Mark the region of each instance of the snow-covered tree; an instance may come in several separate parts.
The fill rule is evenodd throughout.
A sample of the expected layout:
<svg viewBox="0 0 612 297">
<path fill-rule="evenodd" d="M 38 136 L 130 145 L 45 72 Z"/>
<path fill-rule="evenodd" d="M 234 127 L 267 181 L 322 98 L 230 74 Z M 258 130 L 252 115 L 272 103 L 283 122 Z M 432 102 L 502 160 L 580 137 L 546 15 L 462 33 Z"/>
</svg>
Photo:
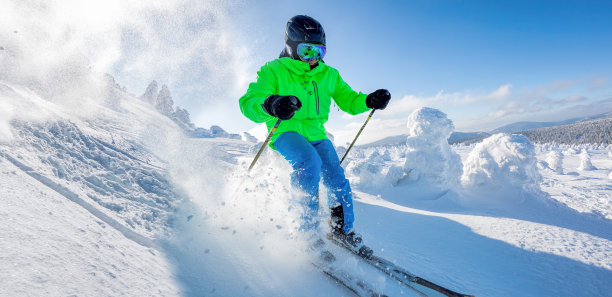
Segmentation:
<svg viewBox="0 0 612 297">
<path fill-rule="evenodd" d="M 536 129 L 520 132 L 520 134 L 524 135 L 533 142 L 542 143 L 547 143 L 554 142 L 570 144 L 602 144 L 606 145 L 612 143 L 612 117 L 606 117 L 608 118 L 603 118 L 566 125 Z"/>
<path fill-rule="evenodd" d="M 495 204 L 507 201 L 521 203 L 528 195 L 524 194 L 534 194 L 539 195 L 541 191 L 540 186 L 541 176 L 537 168 L 537 160 L 534 146 L 525 136 L 514 134 L 495 134 L 477 145 L 470 153 L 465 162 L 462 183 L 466 189 L 472 189 L 480 193 L 490 193 L 490 200 L 483 200 L 482 202 Z M 482 200 L 483 195 L 481 194 L 479 199 Z"/>
<path fill-rule="evenodd" d="M 163 114 L 168 116 L 172 115 L 174 111 L 173 107 L 174 103 L 171 96 L 169 89 L 166 85 L 162 85 L 162 88 L 159 93 L 156 100 L 155 105 L 156 109 L 162 113 Z"/>
<path fill-rule="evenodd" d="M 580 166 L 579 164 L 578 170 L 585 171 L 596 170 L 595 166 L 592 165 L 591 158 L 586 149 L 583 149 L 580 155 Z"/>
<path fill-rule="evenodd" d="M 153 80 L 148 86 L 145 91 L 145 93 L 140 96 L 140 99 L 152 105 L 154 105 L 157 99 L 158 93 L 158 85 L 157 81 Z"/>
<path fill-rule="evenodd" d="M 546 159 L 546 164 L 547 162 L 549 168 L 559 174 L 563 174 L 563 155 L 560 151 L 552 150 L 547 154 Z"/>
<path fill-rule="evenodd" d="M 408 179 L 413 181 L 424 179 L 442 188 L 451 188 L 458 184 L 462 171 L 462 164 L 459 155 L 453 151 L 448 143 L 448 139 L 454 128 L 453 122 L 447 118 L 446 114 L 438 110 L 425 107 L 415 111 L 408 117 L 407 126 L 409 131 L 406 143 L 407 147 L 405 156 L 404 171 Z"/>
</svg>

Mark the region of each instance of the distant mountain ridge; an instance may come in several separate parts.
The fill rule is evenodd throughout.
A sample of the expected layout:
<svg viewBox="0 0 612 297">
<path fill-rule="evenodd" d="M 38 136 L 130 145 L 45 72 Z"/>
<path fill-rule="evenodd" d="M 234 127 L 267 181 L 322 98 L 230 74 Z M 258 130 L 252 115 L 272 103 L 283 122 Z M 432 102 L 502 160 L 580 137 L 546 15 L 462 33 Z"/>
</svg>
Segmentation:
<svg viewBox="0 0 612 297">
<path fill-rule="evenodd" d="M 581 143 L 612 143 L 612 112 L 578 118 L 574 118 L 555 122 L 528 122 L 526 121 L 509 124 L 495 129 L 489 132 L 453 132 L 448 140 L 449 144 L 456 144 L 460 143 L 467 144 L 478 142 L 494 134 L 501 133 L 516 133 L 526 135 L 532 142 L 551 142 L 576 144 Z M 394 136 L 387 137 L 380 140 L 359 146 L 363 148 L 381 146 L 396 146 L 405 144 L 408 134 L 403 134 Z"/>
<path fill-rule="evenodd" d="M 507 133 L 520 132 L 535 129 L 565 125 L 597 119 L 602 118 L 608 117 L 612 117 L 612 111 L 607 113 L 590 116 L 578 118 L 573 118 L 561 121 L 553 122 L 532 122 L 526 121 L 518 122 L 503 126 L 491 131 L 490 134 L 503 133 Z"/>
<path fill-rule="evenodd" d="M 538 143 L 546 143 L 581 144 L 612 144 L 612 116 L 599 118 L 586 121 L 581 121 L 571 124 L 534 129 L 518 132 L 520 134 L 524 135 L 533 142 Z"/>
</svg>

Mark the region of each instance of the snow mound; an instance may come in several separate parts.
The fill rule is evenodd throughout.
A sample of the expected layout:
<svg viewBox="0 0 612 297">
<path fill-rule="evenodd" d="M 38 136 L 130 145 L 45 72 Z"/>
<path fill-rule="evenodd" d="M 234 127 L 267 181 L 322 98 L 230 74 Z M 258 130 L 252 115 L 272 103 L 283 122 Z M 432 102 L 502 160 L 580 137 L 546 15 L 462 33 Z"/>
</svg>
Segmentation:
<svg viewBox="0 0 612 297">
<path fill-rule="evenodd" d="M 362 186 L 371 187 L 379 187 L 385 184 L 385 175 L 381 173 L 385 167 L 385 158 L 376 150 L 365 152 L 363 157 L 349 163 L 346 168 L 347 175 L 352 177 L 352 183 Z"/>
<path fill-rule="evenodd" d="M 596 167 L 592 165 L 591 158 L 587 151 L 584 148 L 580 154 L 580 164 L 578 168 L 578 170 L 583 171 L 589 171 L 598 169 Z"/>
<path fill-rule="evenodd" d="M 453 122 L 447 118 L 446 114 L 438 110 L 426 107 L 417 110 L 409 116 L 407 124 L 409 131 L 406 143 L 407 147 L 405 156 L 406 160 L 404 164 L 405 179 L 408 181 L 414 181 L 423 180 L 431 183 L 441 188 L 449 189 L 459 184 L 459 179 L 462 173 L 462 165 L 460 156 L 452 150 L 448 143 L 448 139 L 454 128 Z"/>
<path fill-rule="evenodd" d="M 477 144 L 468 156 L 465 162 L 463 175 L 461 179 L 465 189 L 469 191 L 480 192 L 479 200 L 487 199 L 491 202 L 505 202 L 523 202 L 527 196 L 541 194 L 540 185 L 541 177 L 537 169 L 537 162 L 534 145 L 523 135 L 502 134 L 494 135 Z M 465 199 L 471 199 L 469 194 Z M 489 193 L 484 195 L 481 193 Z"/>
<path fill-rule="evenodd" d="M 562 167 L 563 161 L 563 155 L 561 152 L 552 150 L 548 153 L 546 157 L 546 163 L 548 164 L 548 168 L 559 174 L 563 174 L 563 165 Z"/>
</svg>

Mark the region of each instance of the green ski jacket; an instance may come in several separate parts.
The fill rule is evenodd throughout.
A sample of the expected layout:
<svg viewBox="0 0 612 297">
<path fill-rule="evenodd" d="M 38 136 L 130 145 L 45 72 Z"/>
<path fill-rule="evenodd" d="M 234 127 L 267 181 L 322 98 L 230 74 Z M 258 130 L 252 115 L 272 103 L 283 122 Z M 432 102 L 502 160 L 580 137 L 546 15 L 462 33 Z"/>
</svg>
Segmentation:
<svg viewBox="0 0 612 297">
<path fill-rule="evenodd" d="M 355 91 L 342 79 L 337 70 L 321 62 L 312 71 L 308 63 L 287 57 L 283 57 L 266 63 L 257 73 L 257 81 L 250 84 L 246 94 L 239 99 L 240 110 L 246 117 L 257 123 L 265 122 L 269 131 L 278 119 L 266 113 L 261 105 L 269 95 L 292 95 L 298 97 L 302 103 L 302 108 L 295 112 L 295 116 L 286 121 L 282 121 L 270 141 L 270 146 L 274 148 L 273 144 L 277 137 L 288 131 L 293 131 L 302 135 L 309 141 L 327 139 L 324 123 L 328 120 L 332 98 L 340 109 L 350 114 L 355 115 L 369 110 L 365 103 L 367 94 Z"/>
</svg>

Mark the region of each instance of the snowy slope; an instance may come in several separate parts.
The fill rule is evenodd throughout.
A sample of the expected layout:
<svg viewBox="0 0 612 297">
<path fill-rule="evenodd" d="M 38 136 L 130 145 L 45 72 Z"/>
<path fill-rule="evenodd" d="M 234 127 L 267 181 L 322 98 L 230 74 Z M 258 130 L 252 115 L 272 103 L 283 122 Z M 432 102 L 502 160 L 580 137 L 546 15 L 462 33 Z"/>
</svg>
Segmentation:
<svg viewBox="0 0 612 297">
<path fill-rule="evenodd" d="M 92 296 L 169 296 L 210 294 L 221 296 L 254 295 L 281 295 L 310 296 L 319 290 L 319 295 L 338 296 L 348 293 L 313 268 L 301 242 L 287 225 L 295 226 L 295 216 L 283 218 L 286 204 L 274 208 L 278 213 L 266 213 L 267 207 L 257 211 L 255 206 L 261 203 L 271 204 L 270 197 L 263 193 L 241 208 L 229 207 L 230 200 L 243 198 L 228 193 L 238 156 L 245 156 L 252 148 L 250 143 L 231 139 L 193 139 L 185 137 L 180 127 L 142 102 L 109 83 L 94 113 L 82 114 L 79 109 L 71 110 L 72 105 L 45 99 L 26 87 L 2 82 L 1 102 L 16 111 L 25 106 L 30 113 L 14 113 L 7 119 L 4 142 L 0 144 L 2 229 L 0 247 L 5 252 L 0 259 L 3 270 L 0 296 L 65 295 Z M 245 206 L 252 210 L 245 214 Z"/>
<path fill-rule="evenodd" d="M 180 291 L 178 286 L 171 276 L 172 266 L 159 251 L 131 239 L 105 221 L 27 174 L 4 158 L 0 158 L 0 192 L 2 199 L 0 233 L 0 245 L 3 251 L 0 260 L 3 268 L 0 273 L 0 296 L 112 296 L 125 295 L 136 296 L 153 295 L 168 296 L 177 295 Z"/>
<path fill-rule="evenodd" d="M 0 266 L 0 296 L 118 296 L 351 296 L 350 292 L 331 281 L 311 265 L 313 256 L 305 252 L 307 236 L 297 231 L 300 215 L 299 198 L 289 185 L 289 165 L 276 153 L 268 149 L 249 177 L 245 171 L 256 149 L 252 143 L 226 138 L 193 139 L 185 136 L 182 128 L 141 100 L 129 94 L 107 77 L 92 79 L 96 89 L 87 88 L 75 93 L 90 95 L 82 100 L 62 100 L 44 95 L 34 86 L 18 82 L 0 81 L 0 105 L 5 107 L 0 129 Z M 610 180 L 612 169 L 611 147 L 543 145 L 535 146 L 523 137 L 500 134 L 473 146 L 449 146 L 446 141 L 454 126 L 441 111 L 422 109 L 408 117 L 408 137 L 401 147 L 355 148 L 344 166 L 355 191 L 356 227 L 375 252 L 416 274 L 457 291 L 482 296 L 609 296 L 612 291 L 612 202 Z M 339 266 L 391 296 L 416 296 L 352 257 L 337 250 Z M 320 201 L 323 230 L 328 215 L 324 201 Z"/>
<path fill-rule="evenodd" d="M 609 216 L 612 194 L 609 177 L 612 164 L 608 147 L 584 146 L 596 170 L 579 170 L 579 148 L 568 149 L 555 145 L 533 146 L 524 138 L 500 135 L 479 145 L 453 147 L 453 151 L 462 157 L 463 169 L 461 185 L 440 187 L 442 181 L 454 178 L 448 174 L 453 162 L 444 149 L 446 136 L 427 133 L 427 129 L 438 131 L 444 130 L 447 124 L 433 116 L 420 123 L 411 123 L 412 115 L 407 126 L 420 127 L 417 132 L 409 132 L 406 146 L 395 148 L 371 148 L 355 151 L 347 169 L 360 201 L 357 210 L 358 226 L 375 250 L 411 269 L 415 273 L 463 292 L 468 292 L 477 296 L 610 296 L 612 271 L 612 223 Z M 546 161 L 551 151 L 563 150 L 565 158 L 560 161 L 565 173 L 554 172 Z M 421 159 L 423 163 L 409 159 Z"/>
<path fill-rule="evenodd" d="M 137 101 L 123 101 L 133 114 L 113 104 L 97 106 L 97 116 L 83 115 L 83 110 L 43 99 L 30 89 L 4 82 L 0 86 L 0 97 L 3 103 L 15 110 L 9 118 L 10 128 L 5 134 L 8 141 L 0 145 L 2 230 L 0 244 L 4 252 L 1 259 L 3 265 L 0 296 L 28 296 L 39 295 L 58 296 L 177 295 L 181 290 L 172 277 L 172 266 L 156 246 L 154 238 L 168 233 L 168 218 L 172 212 L 172 205 L 176 200 L 160 166 L 162 162 L 128 141 L 149 114 L 144 106 L 129 106 Z M 109 82 L 104 99 L 112 99 L 117 95 L 125 96 Z M 122 119 L 126 116 L 132 116 L 129 122 Z"/>
</svg>

